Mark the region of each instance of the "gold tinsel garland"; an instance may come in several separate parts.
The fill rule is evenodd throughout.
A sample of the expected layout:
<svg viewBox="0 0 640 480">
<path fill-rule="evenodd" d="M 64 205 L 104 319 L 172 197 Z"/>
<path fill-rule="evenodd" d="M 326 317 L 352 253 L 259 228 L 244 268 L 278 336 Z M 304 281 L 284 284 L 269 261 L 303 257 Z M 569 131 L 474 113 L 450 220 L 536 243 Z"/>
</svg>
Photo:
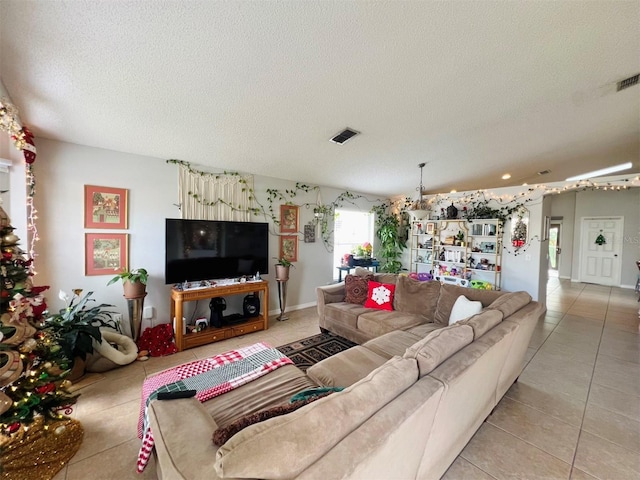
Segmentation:
<svg viewBox="0 0 640 480">
<path fill-rule="evenodd" d="M 79 449 L 83 438 L 83 429 L 79 421 L 67 418 L 57 421 L 45 423 L 44 418 L 39 415 L 31 425 L 23 425 L 18 432 L 9 436 L 0 434 L 0 480 L 22 480 L 27 479 L 40 480 L 51 479 L 63 468 Z"/>
</svg>

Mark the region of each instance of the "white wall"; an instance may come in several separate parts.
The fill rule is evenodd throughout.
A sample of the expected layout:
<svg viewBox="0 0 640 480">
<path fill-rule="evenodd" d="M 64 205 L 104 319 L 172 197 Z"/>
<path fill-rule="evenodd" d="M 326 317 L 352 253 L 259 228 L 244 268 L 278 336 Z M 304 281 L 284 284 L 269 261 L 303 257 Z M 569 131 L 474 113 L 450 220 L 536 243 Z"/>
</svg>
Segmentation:
<svg viewBox="0 0 640 480">
<path fill-rule="evenodd" d="M 638 270 L 634 262 L 640 259 L 640 188 L 633 188 L 628 190 L 612 191 L 607 190 L 587 191 L 577 192 L 575 213 L 572 270 L 572 279 L 579 282 L 580 244 L 580 235 L 582 218 L 590 216 L 620 216 L 624 218 L 623 246 L 621 260 L 621 286 L 631 288 L 635 286 Z"/>
<path fill-rule="evenodd" d="M 511 227 L 509 220 L 504 226 L 504 238 L 503 243 L 505 247 L 502 257 L 502 274 L 501 289 L 508 291 L 527 291 L 534 299 L 544 302 L 546 295 L 546 255 L 542 255 L 548 247 L 548 241 L 541 242 L 545 211 L 543 207 L 550 212 L 550 208 L 546 205 L 541 192 L 524 205 L 529 211 L 529 229 L 528 234 L 529 244 L 525 247 L 516 252 L 510 247 L 509 234 Z M 519 197 L 522 193 L 527 192 L 529 187 L 509 187 L 492 190 L 490 197 L 498 197 L 489 205 L 493 208 L 498 208 L 498 198 L 508 199 Z M 431 209 L 435 212 L 440 212 L 440 208 L 446 208 L 453 200 L 458 209 L 464 206 L 464 198 L 476 192 L 459 192 L 448 195 L 440 195 L 447 198 Z"/>
<path fill-rule="evenodd" d="M 161 159 L 128 154 L 37 138 L 38 155 L 35 168 L 38 183 L 35 203 L 39 218 L 37 224 L 41 240 L 37 245 L 36 267 L 38 274 L 34 282 L 38 285 L 50 285 L 51 289 L 46 295 L 51 311 L 63 307 L 57 296 L 60 289 L 67 291 L 77 288 L 95 292 L 94 297 L 100 302 L 112 304 L 128 318 L 126 302 L 123 298 L 120 285 L 105 286 L 111 276 L 84 276 L 84 234 L 88 232 L 118 232 L 114 230 L 89 230 L 84 228 L 84 184 L 125 188 L 129 190 L 129 228 L 121 232 L 130 234 L 129 264 L 132 268 L 143 267 L 149 271 L 150 279 L 145 305 L 155 307 L 155 315 L 151 322 L 144 320 L 142 328 L 169 321 L 169 298 L 170 286 L 164 285 L 165 240 L 164 218 L 179 218 L 177 167 Z M 299 258 L 288 285 L 287 310 L 314 304 L 316 300 L 315 287 L 332 281 L 332 254 L 326 250 L 318 235 L 315 243 L 304 243 L 301 234 L 299 244 Z M 257 198 L 266 206 L 266 188 L 294 189 L 295 182 L 265 177 L 255 177 L 254 186 Z M 274 278 L 275 269 L 271 266 L 269 275 L 265 277 L 270 283 L 269 311 L 278 311 L 277 287 Z M 322 198 L 325 203 L 333 201 L 343 191 L 322 186 Z M 316 203 L 316 192 L 299 194 L 293 201 L 298 204 Z M 313 218 L 313 210 L 302 207 L 300 211 L 300 229 Z M 278 257 L 278 237 L 272 233 L 269 248 L 271 257 Z M 373 204 L 365 199 L 357 199 L 353 207 L 369 210 Z M 208 302 L 201 302 L 197 314 L 208 314 Z M 14 182 L 18 187 L 25 182 L 23 176 Z M 255 217 L 255 221 L 267 221 L 262 217 Z M 185 315 L 191 315 L 192 311 L 186 310 Z"/>
<path fill-rule="evenodd" d="M 562 218 L 562 224 L 560 234 L 560 239 L 561 253 L 559 259 L 558 271 L 559 277 L 567 279 L 571 278 L 572 268 L 573 252 L 574 225 L 576 202 L 576 192 L 569 192 L 558 195 L 551 196 L 552 201 L 551 206 L 551 217 Z"/>
</svg>

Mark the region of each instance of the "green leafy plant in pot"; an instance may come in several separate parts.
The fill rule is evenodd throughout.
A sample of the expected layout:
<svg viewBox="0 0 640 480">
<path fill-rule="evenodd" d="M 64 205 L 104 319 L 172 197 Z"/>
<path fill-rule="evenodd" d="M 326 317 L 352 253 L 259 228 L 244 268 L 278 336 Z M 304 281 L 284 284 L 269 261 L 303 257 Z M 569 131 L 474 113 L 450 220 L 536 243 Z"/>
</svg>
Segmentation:
<svg viewBox="0 0 640 480">
<path fill-rule="evenodd" d="M 148 281 L 148 273 L 146 269 L 141 268 L 129 270 L 125 269 L 113 277 L 106 285 L 110 285 L 120 280 L 122 281 L 123 287 L 124 297 L 128 299 L 132 299 L 144 297 L 146 294 L 146 285 Z"/>
<path fill-rule="evenodd" d="M 400 260 L 403 251 L 406 247 L 406 243 L 401 233 L 400 216 L 387 211 L 388 206 L 382 205 L 371 208 L 376 215 L 376 236 L 380 240 L 379 247 L 379 257 L 382 261 L 379 271 L 390 273 L 399 273 L 402 269 L 402 264 Z"/>
<path fill-rule="evenodd" d="M 61 347 L 67 359 L 73 359 L 73 369 L 67 378 L 72 381 L 84 375 L 84 365 L 87 355 L 94 353 L 93 342 L 102 343 L 102 337 L 99 327 L 109 327 L 119 331 L 119 325 L 114 321 L 112 316 L 115 312 L 109 311 L 104 309 L 114 306 L 107 304 L 91 305 L 95 300 L 90 298 L 93 292 L 88 292 L 81 297 L 82 289 L 75 289 L 71 300 L 65 292 L 60 291 L 59 298 L 69 302 L 67 306 L 55 314 L 49 316 L 44 320 L 43 329 L 49 332 Z"/>
<path fill-rule="evenodd" d="M 275 265 L 276 271 L 276 280 L 283 281 L 288 281 L 290 269 L 291 267 L 296 268 L 291 261 L 284 257 L 272 257 L 278 261 Z"/>
</svg>

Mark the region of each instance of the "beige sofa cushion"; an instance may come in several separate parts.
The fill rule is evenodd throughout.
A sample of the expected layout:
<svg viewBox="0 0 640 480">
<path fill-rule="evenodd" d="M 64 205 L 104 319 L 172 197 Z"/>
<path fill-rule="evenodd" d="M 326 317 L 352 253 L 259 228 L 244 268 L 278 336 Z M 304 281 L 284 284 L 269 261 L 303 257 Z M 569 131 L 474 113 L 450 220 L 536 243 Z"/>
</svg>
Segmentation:
<svg viewBox="0 0 640 480">
<path fill-rule="evenodd" d="M 459 296 L 462 295 L 473 301 L 480 301 L 483 307 L 487 307 L 494 301 L 504 293 L 498 291 L 474 289 L 447 284 L 442 284 L 434 317 L 434 321 L 443 325 L 448 325 L 449 319 L 453 305 Z"/>
<path fill-rule="evenodd" d="M 406 331 L 396 330 L 370 340 L 363 344 L 363 347 L 368 349 L 381 356 L 388 358 L 395 356 L 402 356 L 406 350 L 408 348 L 423 338 L 413 333 Z"/>
<path fill-rule="evenodd" d="M 213 454 L 215 450 L 211 443 L 211 435 L 218 426 L 198 401 L 194 397 L 185 399 L 176 399 L 168 401 L 158 400 L 152 401 L 149 406 L 149 416 L 151 428 L 155 441 L 155 446 L 158 478 L 171 479 L 185 478 L 202 480 L 211 478 L 210 472 L 214 468 L 215 458 Z M 176 412 L 189 412 L 182 415 Z M 105 477 L 109 478 L 109 474 L 105 472 Z M 198 461 L 194 462 L 195 457 Z"/>
<path fill-rule="evenodd" d="M 498 298 L 487 307 L 489 309 L 498 310 L 502 312 L 504 318 L 506 318 L 531 302 L 532 298 L 527 292 L 523 291 L 507 293 Z"/>
<path fill-rule="evenodd" d="M 480 313 L 460 322 L 460 324 L 465 324 L 471 326 L 474 332 L 474 340 L 480 337 L 501 322 L 503 318 L 502 312 L 498 310 L 493 310 L 485 309 Z"/>
<path fill-rule="evenodd" d="M 423 282 L 415 280 L 407 276 L 401 275 L 397 279 L 394 303 L 394 309 L 399 311 L 424 316 L 427 321 L 432 322 L 437 304 L 441 286 L 439 282 L 435 281 Z"/>
<path fill-rule="evenodd" d="M 357 328 L 358 317 L 362 314 L 371 310 L 361 305 L 343 302 L 332 303 L 325 306 L 324 312 L 327 317 L 343 324 L 353 329 Z"/>
<path fill-rule="evenodd" d="M 426 323 L 428 324 L 423 324 L 410 328 L 405 331 L 412 333 L 420 337 L 420 339 L 425 338 L 429 334 L 435 330 L 440 329 L 445 327 L 441 324 L 435 323 Z"/>
<path fill-rule="evenodd" d="M 358 329 L 372 337 L 376 337 L 395 330 L 403 330 L 420 324 L 425 322 L 424 316 L 398 311 L 393 311 L 372 309 L 368 309 L 358 316 L 356 324 Z"/>
<path fill-rule="evenodd" d="M 355 383 L 385 363 L 389 357 L 380 355 L 373 351 L 362 346 L 356 346 L 325 359 L 313 365 L 307 369 L 307 376 L 313 381 L 322 386 L 335 387 L 346 387 Z"/>
<path fill-rule="evenodd" d="M 404 358 L 414 358 L 418 361 L 418 365 L 421 377 L 428 374 L 435 368 L 448 358 L 473 341 L 473 330 L 471 326 L 462 324 L 454 324 L 454 325 L 436 330 L 423 339 L 417 342 L 405 351 Z"/>
<path fill-rule="evenodd" d="M 216 456 L 215 470 L 220 477 L 275 479 L 288 479 L 300 474 L 303 470 L 323 456 L 335 445 L 365 422 L 370 417 L 416 382 L 418 378 L 418 368 L 414 359 L 394 357 L 362 380 L 341 392 L 335 393 L 308 405 L 290 414 L 274 418 L 251 426 L 240 432 L 218 449 Z"/>
</svg>

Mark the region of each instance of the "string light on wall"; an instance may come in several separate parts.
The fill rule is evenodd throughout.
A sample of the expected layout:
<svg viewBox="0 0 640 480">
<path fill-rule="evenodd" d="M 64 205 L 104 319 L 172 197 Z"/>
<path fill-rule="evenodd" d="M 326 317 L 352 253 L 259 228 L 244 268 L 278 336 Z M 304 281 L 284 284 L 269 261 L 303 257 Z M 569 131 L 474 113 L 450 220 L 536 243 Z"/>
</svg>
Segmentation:
<svg viewBox="0 0 640 480">
<path fill-rule="evenodd" d="M 25 163 L 27 195 L 26 205 L 27 211 L 27 239 L 30 261 L 29 270 L 34 276 L 36 273 L 34 264 L 36 255 L 35 242 L 39 240 L 39 237 L 36 224 L 37 214 L 34 204 L 34 199 L 36 191 L 36 182 L 33 167 L 37 153 L 33 135 L 27 127 L 21 124 L 17 107 L 10 102 L 6 97 L 0 98 L 0 130 L 5 131 L 9 134 L 16 148 L 23 152 Z"/>
</svg>

